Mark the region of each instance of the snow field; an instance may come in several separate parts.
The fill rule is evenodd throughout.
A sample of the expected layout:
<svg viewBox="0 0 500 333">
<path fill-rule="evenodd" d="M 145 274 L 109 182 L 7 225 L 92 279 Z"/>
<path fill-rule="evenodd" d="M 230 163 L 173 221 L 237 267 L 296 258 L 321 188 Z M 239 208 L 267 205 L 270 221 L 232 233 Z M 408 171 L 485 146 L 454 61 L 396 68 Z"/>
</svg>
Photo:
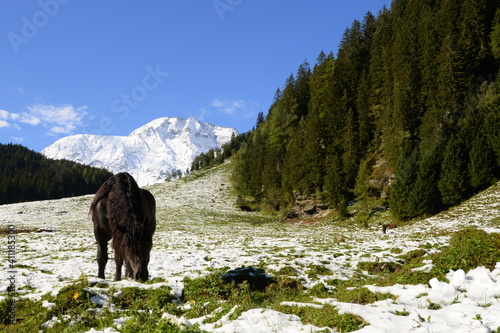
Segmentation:
<svg viewBox="0 0 500 333">
<path fill-rule="evenodd" d="M 448 243 L 450 234 L 471 225 L 481 226 L 489 232 L 499 232 L 500 184 L 496 185 L 460 206 L 431 218 L 389 231 L 385 236 L 378 226 L 367 228 L 340 226 L 327 222 L 311 227 L 272 222 L 272 218 L 256 213 L 241 212 L 234 207 L 235 198 L 231 190 L 229 178 L 230 165 L 226 165 L 178 180 L 148 187 L 157 199 L 157 231 L 154 236 L 149 269 L 152 278 L 163 282 L 147 285 L 128 280 L 113 282 L 114 264 L 111 258 L 106 268 L 106 283 L 116 288 L 130 287 L 153 288 L 167 284 L 178 298 L 182 293 L 184 277 L 198 277 L 225 266 L 233 269 L 245 266 L 264 266 L 267 272 L 278 271 L 285 267 L 292 267 L 307 289 L 321 282 L 332 289 L 328 282 L 334 279 L 348 280 L 361 273 L 358 268 L 358 262 L 377 261 L 384 262 L 397 261 L 399 255 L 424 248 L 431 252 Z M 355 314 L 369 324 L 358 332 L 491 332 L 500 328 L 500 264 L 492 271 L 480 267 L 468 272 L 459 270 L 448 274 L 448 281 L 431 280 L 428 285 L 396 285 L 388 287 L 367 286 L 372 292 L 393 294 L 395 298 L 364 305 L 340 302 L 334 299 L 316 299 L 314 304 L 291 303 L 297 306 L 318 306 L 330 304 L 338 308 L 340 312 Z M 25 298 L 39 299 L 46 293 L 57 294 L 59 290 L 84 276 L 91 281 L 97 281 L 96 247 L 88 211 L 92 195 L 76 198 L 0 206 L 0 222 L 2 226 L 15 225 L 19 232 L 16 236 L 17 288 Z M 164 318 L 185 326 L 198 323 L 200 329 L 212 332 L 315 332 L 324 330 L 334 332 L 333 328 L 321 328 L 302 322 L 298 316 L 262 308 L 243 312 L 238 318 L 230 320 L 228 313 L 214 323 L 205 323 L 199 318 L 179 318 L 165 313 Z M 0 298 L 3 298 L 9 283 L 4 277 L 0 282 Z M 309 274 L 316 265 L 326 269 L 316 274 Z M 113 332 L 119 328 L 119 321 L 114 328 L 110 327 L 105 331 Z M 38 230 L 41 232 L 23 232 L 23 230 Z M 7 274 L 7 263 L 1 269 Z M 440 306 L 429 309 L 431 303 Z"/>
</svg>

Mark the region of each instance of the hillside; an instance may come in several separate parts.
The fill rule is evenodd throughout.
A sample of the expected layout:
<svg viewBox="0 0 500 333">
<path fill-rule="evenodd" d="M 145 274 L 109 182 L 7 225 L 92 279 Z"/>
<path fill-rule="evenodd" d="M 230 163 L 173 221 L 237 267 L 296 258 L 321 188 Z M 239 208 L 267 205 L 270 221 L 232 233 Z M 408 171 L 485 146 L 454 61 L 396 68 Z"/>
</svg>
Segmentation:
<svg viewBox="0 0 500 333">
<path fill-rule="evenodd" d="M 181 179 L 148 187 L 158 202 L 158 229 L 154 236 L 150 265 L 151 283 L 143 284 L 128 280 L 111 282 L 114 266 L 112 260 L 108 263 L 105 281 L 97 279 L 96 248 L 88 212 L 91 196 L 41 202 L 23 203 L 1 206 L 0 221 L 2 227 L 15 226 L 16 287 L 24 301 L 17 301 L 18 316 L 32 319 L 21 319 L 18 325 L 29 325 L 37 331 L 42 323 L 57 331 L 72 325 L 76 331 L 97 331 L 115 332 L 133 329 L 136 324 L 147 332 L 160 328 L 174 330 L 180 325 L 194 325 L 191 331 L 224 332 L 294 332 L 302 330 L 316 332 L 326 325 L 329 332 L 344 330 L 364 332 L 395 331 L 401 332 L 500 329 L 500 268 L 481 268 L 448 274 L 449 283 L 441 274 L 438 281 L 426 273 L 432 266 L 433 255 L 440 253 L 457 231 L 473 226 L 492 232 L 500 232 L 500 182 L 453 209 L 408 225 L 401 225 L 384 235 L 379 226 L 364 228 L 328 219 L 309 227 L 275 221 L 272 217 L 256 213 L 243 212 L 235 208 L 236 197 L 229 179 L 234 164 L 226 163 L 213 169 L 193 173 Z M 280 287 L 245 294 L 245 284 L 235 289 L 225 302 L 217 302 L 224 294 L 202 295 L 217 288 L 217 274 L 242 267 L 259 267 L 255 275 L 262 271 L 278 280 Z M 401 285 L 385 280 L 393 274 L 383 270 L 406 260 L 418 251 L 424 260 L 417 265 L 423 273 L 411 272 L 427 282 Z M 0 281 L 0 298 L 6 297 L 8 281 Z M 174 296 L 175 303 L 158 303 L 158 297 Z M 140 315 L 143 309 L 151 309 L 147 317 Z M 96 317 L 89 317 L 87 308 L 91 308 Z M 28 307 L 38 315 L 27 315 Z M 7 272 L 9 264 L 4 262 L 2 269 Z M 79 295 L 88 295 L 88 300 L 80 300 Z M 7 243 L 7 235 L 1 235 L 1 241 Z M 374 286 L 375 280 L 385 283 Z M 319 317 L 333 321 L 318 321 Z M 265 291 L 266 297 L 257 296 Z M 59 304 L 66 304 L 66 311 Z"/>
<path fill-rule="evenodd" d="M 278 210 L 293 207 L 299 197 L 311 197 L 347 215 L 347 204 L 354 199 L 369 204 L 382 200 L 391 207 L 392 216 L 401 221 L 431 215 L 456 205 L 500 179 L 500 7 L 498 1 L 486 0 L 431 1 L 413 0 L 393 0 L 389 9 L 385 8 L 375 15 L 368 12 L 362 21 L 355 20 L 343 35 L 336 54 L 321 51 L 313 66 L 305 60 L 276 92 L 275 97 L 266 117 L 257 121 L 258 125 L 237 155 L 236 163 L 235 184 L 240 195 L 253 205 L 257 204 Z"/>
<path fill-rule="evenodd" d="M 109 171 L 65 160 L 53 160 L 20 145 L 14 144 L 0 145 L 0 204 L 28 201 L 52 199 L 81 195 L 95 192 L 104 181 L 112 175 Z"/>
</svg>

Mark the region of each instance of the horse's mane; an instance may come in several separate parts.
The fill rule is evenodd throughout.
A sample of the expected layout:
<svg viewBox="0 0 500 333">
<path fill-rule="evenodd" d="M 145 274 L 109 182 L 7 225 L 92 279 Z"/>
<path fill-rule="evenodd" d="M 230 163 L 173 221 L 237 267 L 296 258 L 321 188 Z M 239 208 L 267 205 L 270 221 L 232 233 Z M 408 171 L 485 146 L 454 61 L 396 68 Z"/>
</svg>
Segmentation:
<svg viewBox="0 0 500 333">
<path fill-rule="evenodd" d="M 123 172 L 124 173 L 119 173 L 111 177 L 103 183 L 95 195 L 90 207 L 90 213 L 92 213 L 96 207 L 98 202 L 103 199 L 109 196 L 113 192 L 114 196 L 122 197 L 123 199 L 127 197 L 127 201 L 131 203 L 135 203 L 140 202 L 140 190 L 137 184 L 134 179 L 129 173 Z M 114 200 L 115 204 L 124 205 L 128 205 L 124 202 L 120 202 L 120 200 Z"/>
<path fill-rule="evenodd" d="M 140 189 L 134 179 L 130 174 L 124 172 L 115 175 L 107 180 L 101 187 L 96 194 L 90 208 L 90 212 L 92 213 L 101 199 L 106 199 L 107 210 L 109 214 L 109 222 L 114 236 L 113 243 L 115 251 L 122 246 L 140 248 L 144 240 L 143 211 Z"/>
</svg>

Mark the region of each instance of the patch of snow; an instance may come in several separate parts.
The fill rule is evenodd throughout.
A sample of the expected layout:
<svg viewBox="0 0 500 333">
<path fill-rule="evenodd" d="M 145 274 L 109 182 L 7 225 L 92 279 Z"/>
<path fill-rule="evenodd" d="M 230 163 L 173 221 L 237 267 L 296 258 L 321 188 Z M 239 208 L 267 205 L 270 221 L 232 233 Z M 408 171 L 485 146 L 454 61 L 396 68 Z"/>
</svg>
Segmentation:
<svg viewBox="0 0 500 333">
<path fill-rule="evenodd" d="M 294 315 L 286 314 L 270 309 L 253 309 L 242 313 L 237 319 L 224 324 L 223 326 L 219 327 L 221 323 L 217 322 L 213 324 L 206 324 L 200 325 L 201 329 L 211 332 L 224 333 L 245 333 L 249 332 L 256 333 L 272 333 L 319 332 L 324 332 L 325 328 L 321 328 L 311 325 L 304 325 L 298 316 Z M 334 332 L 332 329 L 326 328 L 330 332 Z"/>
<path fill-rule="evenodd" d="M 500 199 L 500 183 L 460 206 L 431 218 L 393 229 L 393 233 L 384 235 L 376 228 L 343 227 L 326 223 L 307 228 L 279 223 L 254 223 L 266 218 L 256 213 L 241 212 L 233 205 L 235 198 L 230 185 L 228 164 L 206 172 L 204 177 L 194 177 L 148 187 L 157 200 L 157 230 L 154 236 L 149 269 L 152 279 L 161 278 L 165 282 L 144 284 L 126 279 L 118 282 L 111 281 L 114 272 L 113 251 L 109 245 L 110 259 L 106 268 L 106 280 L 97 279 L 96 246 L 88 211 L 92 195 L 67 199 L 4 205 L 0 207 L 0 225 L 16 225 L 16 260 L 20 267 L 16 269 L 16 286 L 22 297 L 40 299 L 46 292 L 56 296 L 59 290 L 84 276 L 91 282 L 104 283 L 118 291 L 125 287 L 156 288 L 166 285 L 173 289 L 172 293 L 179 298 L 182 293 L 185 277 L 197 278 L 219 268 L 260 267 L 261 262 L 266 264 L 266 271 L 290 267 L 297 273 L 297 277 L 307 287 L 333 279 L 349 279 L 357 274 L 358 262 L 379 260 L 388 261 L 397 260 L 392 249 L 400 249 L 403 254 L 418 249 L 438 248 L 447 244 L 451 233 L 468 226 L 484 228 L 491 232 L 500 231 L 487 223 L 498 216 L 498 203 Z M 314 304 L 293 302 L 289 305 L 318 307 L 322 304 L 332 304 L 342 313 L 351 313 L 364 319 L 368 325 L 356 332 L 489 332 L 500 328 L 500 262 L 493 271 L 480 266 L 468 272 L 462 270 L 452 271 L 447 275 L 447 282 L 433 279 L 424 285 L 365 286 L 373 292 L 393 294 L 393 298 L 365 305 L 340 302 L 334 299 L 314 299 Z M 175 320 L 185 326 L 198 323 L 201 329 L 211 332 L 302 332 L 335 331 L 302 323 L 299 317 L 282 313 L 269 309 L 252 309 L 233 319 L 236 308 L 215 323 L 204 323 L 203 318 L 185 319 L 165 316 L 164 320 Z M 310 265 L 321 265 L 328 269 L 330 274 L 313 279 L 308 275 Z M 114 309 L 107 299 L 98 297 L 99 289 L 94 287 L 89 289 L 94 303 Z M 7 279 L 8 263 L 4 260 L 0 265 L 4 275 L 0 281 L 0 291 L 5 292 L 10 283 Z M 117 332 L 128 317 L 115 320 L 114 327 L 99 332 Z M 55 318 L 46 322 L 47 328 L 59 319 Z M 43 232 L 27 232 L 38 228 Z M 433 263 L 424 261 L 424 268 Z M 50 307 L 52 303 L 44 302 L 44 306 Z"/>
</svg>

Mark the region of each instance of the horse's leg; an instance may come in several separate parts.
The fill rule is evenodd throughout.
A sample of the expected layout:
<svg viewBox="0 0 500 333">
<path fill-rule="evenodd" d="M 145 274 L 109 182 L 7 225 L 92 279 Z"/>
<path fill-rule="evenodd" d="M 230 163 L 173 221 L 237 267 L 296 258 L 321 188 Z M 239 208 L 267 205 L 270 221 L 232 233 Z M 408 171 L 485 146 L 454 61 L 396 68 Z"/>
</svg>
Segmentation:
<svg viewBox="0 0 500 333">
<path fill-rule="evenodd" d="M 121 253 L 117 253 L 120 251 L 115 251 L 115 262 L 116 266 L 115 277 L 115 281 L 117 281 L 121 280 L 121 272 L 123 263 L 123 259 Z"/>
<path fill-rule="evenodd" d="M 105 267 L 108 261 L 108 249 L 107 245 L 110 238 L 106 231 L 98 226 L 94 226 L 94 232 L 95 238 L 97 242 L 97 255 L 96 259 L 98 264 L 98 277 L 104 279 L 105 279 Z"/>
<path fill-rule="evenodd" d="M 92 219 L 94 226 L 94 235 L 98 246 L 96 259 L 98 263 L 98 277 L 104 279 L 105 279 L 105 267 L 108 261 L 108 247 L 107 249 L 108 242 L 111 238 L 111 234 L 109 228 L 109 221 L 107 215 L 106 204 L 106 200 L 100 200 L 96 205 L 92 214 Z"/>
<path fill-rule="evenodd" d="M 133 271 L 131 267 L 130 262 L 129 260 L 125 260 L 125 277 L 128 278 L 133 278 Z"/>
<path fill-rule="evenodd" d="M 98 244 L 97 258 L 98 266 L 98 277 L 104 279 L 105 279 L 105 267 L 107 263 L 108 259 L 107 242 L 108 241 L 99 241 Z"/>
</svg>

